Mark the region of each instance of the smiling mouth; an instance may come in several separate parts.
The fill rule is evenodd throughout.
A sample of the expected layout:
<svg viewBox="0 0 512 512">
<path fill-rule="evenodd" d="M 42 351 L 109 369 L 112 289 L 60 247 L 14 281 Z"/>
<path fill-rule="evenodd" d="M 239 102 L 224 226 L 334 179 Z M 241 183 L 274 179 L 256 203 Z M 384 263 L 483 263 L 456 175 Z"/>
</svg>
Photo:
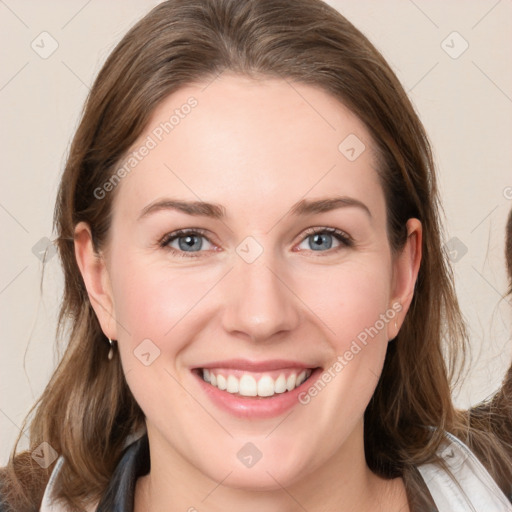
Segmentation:
<svg viewBox="0 0 512 512">
<path fill-rule="evenodd" d="M 257 373 L 231 369 L 212 369 L 200 368 L 196 370 L 203 381 L 216 388 L 236 396 L 244 397 L 263 398 L 268 398 L 280 394 L 284 394 L 297 388 L 307 381 L 315 369 L 310 368 L 296 369 L 298 368 L 268 372 Z"/>
</svg>

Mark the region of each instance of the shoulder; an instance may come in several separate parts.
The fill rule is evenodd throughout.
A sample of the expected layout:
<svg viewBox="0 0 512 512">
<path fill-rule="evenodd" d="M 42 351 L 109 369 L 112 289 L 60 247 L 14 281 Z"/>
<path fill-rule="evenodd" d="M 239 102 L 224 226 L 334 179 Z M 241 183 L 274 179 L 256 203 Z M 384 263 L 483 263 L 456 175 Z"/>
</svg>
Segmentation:
<svg viewBox="0 0 512 512">
<path fill-rule="evenodd" d="M 460 439 L 447 432 L 445 441 L 437 452 L 439 459 L 438 463 L 430 463 L 421 465 L 417 468 L 425 482 L 440 512 L 441 511 L 461 512 L 473 510 L 484 510 L 488 512 L 512 512 L 512 504 L 501 490 L 498 485 L 471 450 Z"/>
<path fill-rule="evenodd" d="M 126 446 L 120 459 L 113 473 L 100 501 L 90 506 L 86 512 L 132 512 L 136 479 L 149 471 L 149 445 L 147 435 L 145 434 L 134 440 Z M 41 505 L 40 512 L 67 512 L 68 508 L 55 500 L 53 496 L 53 490 L 60 471 L 65 462 L 64 458 L 60 456 L 54 468 L 45 490 Z M 0 512 L 4 511 L 0 507 Z"/>
</svg>

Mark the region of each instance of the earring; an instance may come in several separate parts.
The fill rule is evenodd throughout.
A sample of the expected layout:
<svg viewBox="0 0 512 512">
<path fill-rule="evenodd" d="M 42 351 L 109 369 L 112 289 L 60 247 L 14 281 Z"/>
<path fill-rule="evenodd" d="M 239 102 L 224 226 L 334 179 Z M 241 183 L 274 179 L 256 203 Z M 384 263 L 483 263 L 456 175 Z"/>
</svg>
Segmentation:
<svg viewBox="0 0 512 512">
<path fill-rule="evenodd" d="M 108 360 L 112 360 L 114 351 L 114 347 L 113 342 L 109 337 L 108 339 L 110 346 L 109 352 L 108 355 Z"/>
<path fill-rule="evenodd" d="M 395 320 L 395 325 L 396 335 L 398 335 L 399 331 L 398 329 L 397 320 Z"/>
</svg>

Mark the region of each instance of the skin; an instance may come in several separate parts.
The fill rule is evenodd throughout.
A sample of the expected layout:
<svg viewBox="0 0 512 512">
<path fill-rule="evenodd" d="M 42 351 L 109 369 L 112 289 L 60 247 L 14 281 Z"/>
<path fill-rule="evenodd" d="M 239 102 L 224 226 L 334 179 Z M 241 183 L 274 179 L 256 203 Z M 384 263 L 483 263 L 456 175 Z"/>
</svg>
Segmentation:
<svg viewBox="0 0 512 512">
<path fill-rule="evenodd" d="M 116 340 L 128 384 L 146 416 L 152 466 L 150 474 L 137 481 L 135 510 L 192 510 L 297 511 L 408 510 L 402 479 L 384 480 L 373 474 L 366 465 L 363 442 L 363 415 L 381 373 L 388 342 L 396 336 L 411 300 L 421 257 L 421 223 L 414 218 L 407 221 L 408 239 L 401 253 L 392 253 L 386 232 L 386 210 L 369 133 L 359 119 L 334 98 L 315 87 L 273 79 L 255 80 L 225 72 L 212 83 L 188 85 L 163 101 L 133 148 L 138 148 L 156 126 L 194 95 L 199 104 L 117 185 L 110 238 L 103 254 L 95 255 L 88 226 L 82 222 L 76 226 L 75 254 L 94 308 L 106 336 Z M 284 415 L 270 419 L 248 420 L 235 417 L 217 407 L 205 395 L 190 368 L 222 359 L 241 358 L 252 360 L 291 359 L 328 369 L 362 331 L 376 322 L 395 302 L 400 304 L 403 310 L 376 335 L 308 405 L 298 405 Z M 137 219 L 146 205 L 164 198 L 207 201 L 222 204 L 227 216 L 222 220 L 165 209 Z M 208 231 L 198 257 L 182 257 L 157 245 L 165 234 L 184 228 L 201 228 Z M 297 200 L 329 198 L 338 195 L 361 200 L 370 212 L 354 205 L 298 217 L 289 212 Z M 304 231 L 311 227 L 336 227 L 354 239 L 350 247 L 325 234 L 330 247 L 315 251 L 313 238 Z M 367 149 L 352 163 L 337 148 L 348 134 L 356 134 Z M 248 264 L 235 250 L 248 235 L 254 238 L 264 250 L 254 262 Z M 160 356 L 147 367 L 132 352 L 148 337 L 160 349 Z M 236 453 L 249 441 L 258 447 L 264 457 L 250 469 L 241 464 Z M 177 239 L 170 245 L 180 251 Z"/>
</svg>

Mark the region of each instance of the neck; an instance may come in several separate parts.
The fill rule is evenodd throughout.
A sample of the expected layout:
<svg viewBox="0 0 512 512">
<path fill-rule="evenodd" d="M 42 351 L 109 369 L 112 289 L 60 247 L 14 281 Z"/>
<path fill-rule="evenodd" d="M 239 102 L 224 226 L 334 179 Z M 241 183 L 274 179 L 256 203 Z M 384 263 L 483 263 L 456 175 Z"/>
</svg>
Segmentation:
<svg viewBox="0 0 512 512">
<path fill-rule="evenodd" d="M 263 489 L 240 488 L 229 484 L 234 481 L 232 472 L 215 479 L 208 476 L 182 457 L 166 443 L 161 450 L 161 438 L 148 428 L 150 446 L 151 470 L 149 474 L 139 479 L 136 486 L 134 512 L 151 512 L 161 510 L 181 510 L 189 512 L 239 510 L 246 512 L 296 512 L 306 510 L 310 512 L 389 511 L 409 512 L 403 479 L 385 480 L 372 473 L 365 462 L 362 427 L 353 432 L 351 436 L 331 459 L 305 472 L 294 480 L 279 483 L 267 469 L 270 484 Z"/>
</svg>

